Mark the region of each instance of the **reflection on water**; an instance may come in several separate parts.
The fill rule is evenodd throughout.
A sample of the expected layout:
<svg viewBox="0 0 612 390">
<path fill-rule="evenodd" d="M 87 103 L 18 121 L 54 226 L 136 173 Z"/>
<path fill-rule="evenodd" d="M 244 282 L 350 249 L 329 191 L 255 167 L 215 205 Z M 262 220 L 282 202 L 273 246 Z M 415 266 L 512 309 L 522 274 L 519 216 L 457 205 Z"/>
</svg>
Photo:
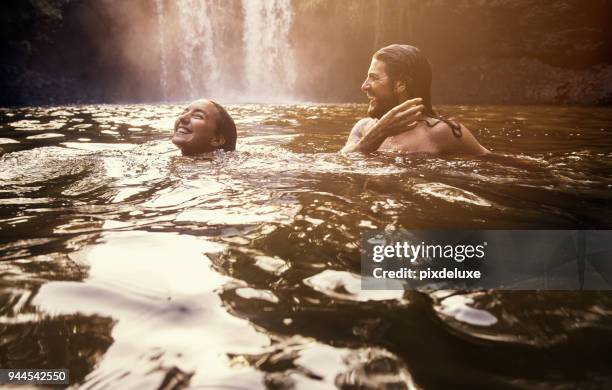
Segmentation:
<svg viewBox="0 0 612 390">
<path fill-rule="evenodd" d="M 359 290 L 359 232 L 365 229 L 470 228 L 611 228 L 612 108 L 446 107 L 475 132 L 485 147 L 507 156 L 471 160 L 385 154 L 364 157 L 338 155 L 349 129 L 366 109 L 359 105 L 229 105 L 239 129 L 238 151 L 205 158 L 181 157 L 169 142 L 169 129 L 181 107 L 170 105 L 61 106 L 0 110 L 0 256 L 0 367 L 70 368 L 73 383 L 93 388 L 110 387 L 354 388 L 529 387 L 542 386 L 597 387 L 612 379 L 608 355 L 612 342 L 612 295 L 606 293 L 470 292 L 444 291 L 429 292 L 365 291 Z"/>
</svg>

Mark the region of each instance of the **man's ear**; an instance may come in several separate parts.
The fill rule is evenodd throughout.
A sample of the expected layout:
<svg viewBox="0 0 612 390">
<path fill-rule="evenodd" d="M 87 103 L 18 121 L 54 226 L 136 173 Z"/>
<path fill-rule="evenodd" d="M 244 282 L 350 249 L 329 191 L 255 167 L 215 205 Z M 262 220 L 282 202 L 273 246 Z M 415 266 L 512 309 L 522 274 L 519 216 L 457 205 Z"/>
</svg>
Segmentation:
<svg viewBox="0 0 612 390">
<path fill-rule="evenodd" d="M 396 81 L 396 85 L 395 85 L 397 94 L 398 93 L 401 93 L 406 91 L 406 81 Z"/>
<path fill-rule="evenodd" d="M 219 147 L 223 146 L 226 142 L 226 140 L 224 136 L 220 134 L 218 134 L 211 140 L 211 144 L 215 147 Z"/>
</svg>

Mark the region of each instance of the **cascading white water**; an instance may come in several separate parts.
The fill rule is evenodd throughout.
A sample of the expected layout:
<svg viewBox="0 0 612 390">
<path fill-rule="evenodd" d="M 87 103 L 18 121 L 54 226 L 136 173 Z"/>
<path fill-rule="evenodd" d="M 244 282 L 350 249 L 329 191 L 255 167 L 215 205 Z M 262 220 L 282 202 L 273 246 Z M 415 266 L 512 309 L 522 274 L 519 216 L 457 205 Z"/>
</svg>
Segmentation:
<svg viewBox="0 0 612 390">
<path fill-rule="evenodd" d="M 165 36 L 163 33 L 163 28 L 165 24 L 164 19 L 164 15 L 163 0 L 155 0 L 155 6 L 158 22 L 158 39 L 160 51 L 160 85 L 164 100 L 168 99 L 167 92 L 168 88 L 167 83 L 167 65 Z"/>
<path fill-rule="evenodd" d="M 287 98 L 291 96 L 295 81 L 295 67 L 292 49 L 289 43 L 289 31 L 293 18 L 290 0 L 271 0 L 267 1 L 249 0 L 243 0 L 245 22 L 244 27 L 246 93 L 247 97 Z"/>
<path fill-rule="evenodd" d="M 175 37 L 179 55 L 180 75 L 184 82 L 184 86 L 187 90 L 181 92 L 186 96 L 193 98 L 205 94 L 210 94 L 215 88 L 219 88 L 219 66 L 215 49 L 215 39 L 213 27 L 213 22 L 211 18 L 215 13 L 208 1 L 188 0 L 178 0 L 174 3 L 178 9 L 178 14 L 180 33 Z"/>
<path fill-rule="evenodd" d="M 158 28 L 160 86 L 165 100 L 187 100 L 199 97 L 211 97 L 224 100 L 241 101 L 283 101 L 292 100 L 295 77 L 295 69 L 293 51 L 289 42 L 289 32 L 293 16 L 290 0 L 174 0 L 156 0 L 155 6 Z"/>
</svg>

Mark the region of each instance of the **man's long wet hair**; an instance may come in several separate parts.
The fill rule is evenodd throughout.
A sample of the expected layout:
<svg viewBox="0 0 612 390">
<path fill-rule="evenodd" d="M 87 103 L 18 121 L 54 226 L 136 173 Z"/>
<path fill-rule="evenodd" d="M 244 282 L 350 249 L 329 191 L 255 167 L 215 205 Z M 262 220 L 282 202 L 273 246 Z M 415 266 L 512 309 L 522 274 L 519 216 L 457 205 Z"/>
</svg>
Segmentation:
<svg viewBox="0 0 612 390">
<path fill-rule="evenodd" d="M 423 113 L 444 122 L 449 125 L 455 136 L 461 137 L 461 128 L 459 124 L 451 120 L 442 117 L 433 110 L 431 99 L 431 90 L 432 76 L 431 65 L 427 59 L 418 48 L 408 45 L 392 44 L 379 50 L 374 54 L 374 58 L 385 63 L 386 72 L 393 81 L 405 81 L 409 99 L 420 97 L 425 108 Z"/>
<path fill-rule="evenodd" d="M 211 100 L 211 103 L 215 106 L 217 110 L 219 115 L 216 121 L 216 131 L 225 138 L 225 142 L 222 147 L 226 151 L 234 151 L 236 146 L 237 132 L 235 123 L 231 117 L 223 107 L 219 104 Z"/>
</svg>

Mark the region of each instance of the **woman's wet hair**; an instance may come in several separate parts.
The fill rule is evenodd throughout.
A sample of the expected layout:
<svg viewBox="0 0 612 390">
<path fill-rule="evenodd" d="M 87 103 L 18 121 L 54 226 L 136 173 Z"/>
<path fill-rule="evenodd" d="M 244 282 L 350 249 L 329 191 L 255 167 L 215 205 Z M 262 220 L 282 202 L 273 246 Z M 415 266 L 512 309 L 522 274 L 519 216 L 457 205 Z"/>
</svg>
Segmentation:
<svg viewBox="0 0 612 390">
<path fill-rule="evenodd" d="M 210 102 L 215 106 L 218 112 L 218 117 L 216 121 L 216 129 L 217 133 L 223 136 L 225 140 L 225 142 L 222 147 L 226 151 L 233 151 L 235 150 L 237 135 L 236 125 L 231 117 L 223 107 L 219 104 L 211 100 Z"/>
<path fill-rule="evenodd" d="M 433 110 L 431 99 L 431 90 L 432 76 L 431 65 L 427 59 L 418 48 L 408 45 L 393 44 L 380 49 L 374 54 L 374 58 L 385 63 L 386 72 L 393 81 L 405 81 L 409 99 L 420 97 L 423 101 L 424 108 L 424 114 L 444 122 L 449 125 L 453 133 L 457 137 L 461 137 L 461 128 L 459 124 L 451 120 L 442 117 Z"/>
</svg>

